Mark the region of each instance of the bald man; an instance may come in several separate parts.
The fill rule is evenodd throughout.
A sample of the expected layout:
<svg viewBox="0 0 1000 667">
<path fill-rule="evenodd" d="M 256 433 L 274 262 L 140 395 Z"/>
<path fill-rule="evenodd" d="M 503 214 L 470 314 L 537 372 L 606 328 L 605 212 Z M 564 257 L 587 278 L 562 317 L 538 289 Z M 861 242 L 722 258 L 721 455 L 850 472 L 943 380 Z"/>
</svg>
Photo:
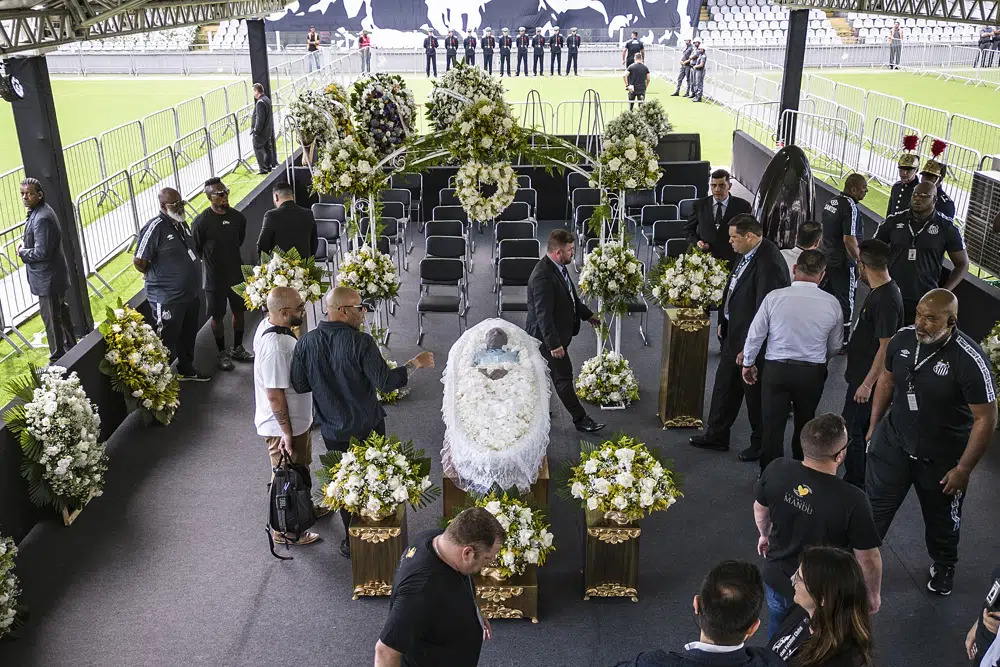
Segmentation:
<svg viewBox="0 0 1000 667">
<path fill-rule="evenodd" d="M 256 353 L 254 362 L 255 424 L 258 434 L 264 438 L 267 445 L 272 469 L 278 467 L 285 456 L 292 463 L 310 468 L 312 464 L 312 446 L 311 427 L 313 419 L 311 393 L 299 393 L 291 386 L 291 365 L 296 342 L 292 328 L 302 325 L 305 315 L 304 304 L 298 292 L 290 287 L 276 287 L 267 295 L 267 316 L 258 326 L 253 339 L 253 348 Z M 273 540 L 280 544 L 306 545 L 318 541 L 319 535 L 309 530 L 297 539 L 272 531 Z M 316 517 L 329 512 L 326 507 L 316 507 Z"/>
<path fill-rule="evenodd" d="M 924 295 L 917 305 L 915 325 L 900 330 L 888 343 L 884 367 L 876 385 L 867 437 L 868 448 L 865 484 L 877 528 L 883 538 L 911 486 L 915 488 L 924 519 L 926 548 L 932 561 L 928 590 L 940 595 L 950 595 L 957 561 L 962 506 L 971 473 L 983 455 L 997 425 L 996 385 L 990 369 L 990 362 L 976 341 L 958 329 L 958 304 L 953 292 L 936 288 Z"/>
<path fill-rule="evenodd" d="M 158 333 L 173 358 L 177 360 L 177 372 L 181 381 L 206 381 L 211 378 L 201 374 L 194 367 L 194 350 L 201 312 L 201 267 L 195 252 L 195 243 L 185 220 L 185 202 L 178 191 L 172 188 L 164 188 L 158 194 L 160 209 L 158 215 L 146 223 L 139 233 L 132 265 L 144 275 L 146 292 L 153 314 Z"/>
<path fill-rule="evenodd" d="M 401 367 L 390 369 L 381 354 L 377 344 L 370 335 L 359 330 L 367 310 L 356 291 L 346 287 L 337 287 L 326 295 L 327 320 L 319 323 L 317 328 L 303 335 L 295 347 L 291 371 L 291 386 L 299 393 L 312 393 L 315 415 L 328 451 L 347 451 L 351 438 L 363 440 L 373 432 L 385 435 L 385 413 L 378 401 L 377 391 L 388 393 L 406 385 L 409 377 L 416 369 L 434 367 L 434 358 L 432 352 L 422 352 Z M 341 511 L 346 533 L 340 549 L 343 556 L 350 558 L 350 549 L 346 534 L 351 514 Z"/>
<path fill-rule="evenodd" d="M 932 183 L 922 183 L 916 186 L 911 197 L 909 210 L 888 217 L 877 230 L 875 237 L 890 245 L 889 272 L 897 282 L 903 299 L 904 307 L 904 322 L 910 325 L 914 320 L 917 301 L 927 292 L 940 286 L 943 258 L 946 251 L 954 266 L 943 286 L 946 290 L 954 290 L 967 273 L 969 262 L 961 233 L 954 223 L 936 211 L 936 188 Z"/>
<path fill-rule="evenodd" d="M 868 187 L 866 178 L 860 174 L 852 173 L 846 178 L 842 193 L 828 202 L 822 212 L 823 235 L 820 248 L 827 260 L 826 278 L 822 286 L 825 291 L 837 298 L 843 312 L 844 340 L 848 341 L 853 315 L 853 310 L 857 280 L 857 264 L 859 256 L 859 244 L 864 238 L 863 222 L 856 205 L 866 197 Z"/>
</svg>

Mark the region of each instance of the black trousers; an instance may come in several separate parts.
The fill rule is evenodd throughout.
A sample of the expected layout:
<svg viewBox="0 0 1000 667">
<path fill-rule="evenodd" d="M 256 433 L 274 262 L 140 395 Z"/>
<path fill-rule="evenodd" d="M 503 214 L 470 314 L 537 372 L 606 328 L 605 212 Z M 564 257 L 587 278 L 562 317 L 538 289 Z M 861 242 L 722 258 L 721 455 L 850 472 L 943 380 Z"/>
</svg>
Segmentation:
<svg viewBox="0 0 1000 667">
<path fill-rule="evenodd" d="M 252 139 L 253 147 L 258 165 L 259 171 L 269 171 L 273 169 L 277 166 L 275 147 L 273 138 L 265 136 L 261 137 L 254 136 Z"/>
<path fill-rule="evenodd" d="M 500 76 L 504 76 L 505 67 L 506 63 L 506 75 L 511 77 L 511 55 L 509 51 L 505 53 L 501 50 L 499 61 L 499 72 Z"/>
<path fill-rule="evenodd" d="M 557 394 L 575 423 L 583 419 L 587 416 L 586 412 L 575 392 L 572 363 L 568 351 L 568 345 L 565 349 L 567 353 L 560 359 L 554 358 L 546 347 L 540 346 L 541 353 L 548 363 L 551 378 Z"/>
<path fill-rule="evenodd" d="M 551 52 L 550 57 L 550 75 L 562 74 L 562 69 L 561 52 Z"/>
<path fill-rule="evenodd" d="M 760 452 L 762 440 L 761 409 L 761 386 L 763 377 L 766 377 L 766 369 L 759 367 L 762 375 L 754 385 L 747 385 L 743 380 L 741 367 L 736 364 L 736 355 L 723 350 L 715 377 L 705 437 L 712 441 L 729 446 L 731 429 L 739 413 L 741 405 L 746 399 L 748 418 L 752 430 L 750 446 Z"/>
<path fill-rule="evenodd" d="M 911 486 L 915 488 L 925 525 L 925 542 L 928 554 L 935 564 L 952 566 L 957 564 L 961 517 L 964 494 L 960 492 L 952 496 L 943 493 L 940 479 L 957 464 L 957 460 L 939 461 L 913 458 L 900 447 L 880 433 L 884 427 L 880 426 L 876 430 L 868 453 L 865 486 L 871 505 L 875 524 L 880 535 L 884 538 L 897 511 L 906 497 Z"/>
<path fill-rule="evenodd" d="M 475 52 L 469 53 L 468 51 L 465 55 L 465 64 L 472 65 L 470 66 L 475 66 Z"/>
<path fill-rule="evenodd" d="M 871 400 L 865 403 L 858 403 L 854 401 L 854 395 L 859 385 L 849 383 L 847 390 L 842 416 L 846 423 L 848 438 L 848 448 L 846 454 L 844 480 L 864 490 L 866 463 L 866 445 L 865 438 L 869 426 L 871 414 Z"/>
<path fill-rule="evenodd" d="M 516 71 L 518 76 L 520 75 L 522 63 L 523 63 L 525 76 L 528 74 L 528 65 L 527 52 L 518 52 L 517 56 Z"/>
<path fill-rule="evenodd" d="M 350 440 L 334 441 L 323 437 L 324 444 L 327 451 L 335 451 L 346 452 L 350 446 Z M 345 538 L 347 537 L 352 514 L 344 509 L 339 511 L 345 530 Z M 386 432 L 384 417 L 378 421 L 373 430 L 376 434 L 384 436 Z M 369 436 L 370 433 L 354 435 L 359 440 L 363 440 Z"/>
<path fill-rule="evenodd" d="M 428 77 L 431 76 L 431 71 L 433 68 L 433 73 L 436 78 L 437 74 L 436 54 L 426 54 L 426 72 Z"/>
<path fill-rule="evenodd" d="M 150 304 L 160 338 L 171 354 L 171 359 L 177 359 L 177 371 L 182 374 L 192 374 L 196 372 L 193 363 L 196 338 L 199 327 L 199 319 L 201 311 L 201 299 L 197 297 L 190 300 L 160 304 L 151 301 Z"/>
<path fill-rule="evenodd" d="M 535 53 L 534 56 L 533 68 L 533 72 L 536 76 L 539 75 L 544 76 L 544 52 L 540 53 Z"/>
<path fill-rule="evenodd" d="M 630 112 L 633 108 L 636 100 L 643 101 L 645 98 L 645 90 L 639 92 L 628 92 L 629 106 Z"/>
<path fill-rule="evenodd" d="M 457 64 L 457 53 L 446 52 L 446 71 L 450 71 L 451 67 Z"/>
<path fill-rule="evenodd" d="M 483 67 L 488 73 L 492 74 L 493 70 L 493 51 L 487 52 L 484 51 L 483 56 Z"/>
<path fill-rule="evenodd" d="M 578 52 L 569 51 L 567 59 L 566 74 L 568 75 L 572 67 L 572 69 L 574 74 L 577 74 L 578 56 Z"/>
<path fill-rule="evenodd" d="M 857 283 L 856 262 L 849 262 L 844 266 L 827 267 L 823 289 L 835 297 L 838 301 L 842 309 L 844 326 L 848 331 L 853 319 L 853 307 Z"/>
<path fill-rule="evenodd" d="M 61 357 L 77 343 L 76 338 L 73 332 L 70 313 L 65 294 L 38 296 L 40 312 L 45 327 L 47 339 L 50 351 L 50 362 L 54 362 Z"/>
<path fill-rule="evenodd" d="M 770 462 L 784 455 L 784 436 L 790 407 L 794 416 L 792 447 L 793 458 L 803 460 L 800 438 L 802 427 L 815 416 L 815 412 L 821 398 L 827 374 L 826 366 L 817 364 L 800 365 L 796 362 L 764 361 L 767 368 L 762 383 L 763 446 L 760 461 L 762 471 Z"/>
</svg>

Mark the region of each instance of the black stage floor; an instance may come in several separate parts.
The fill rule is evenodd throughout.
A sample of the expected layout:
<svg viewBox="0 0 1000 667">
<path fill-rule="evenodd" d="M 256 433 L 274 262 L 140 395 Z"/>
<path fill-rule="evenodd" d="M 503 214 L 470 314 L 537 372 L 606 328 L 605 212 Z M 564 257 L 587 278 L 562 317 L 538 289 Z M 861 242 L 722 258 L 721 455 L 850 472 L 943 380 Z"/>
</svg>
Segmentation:
<svg viewBox="0 0 1000 667">
<path fill-rule="evenodd" d="M 18 569 L 32 617 L 20 641 L 0 645 L 0 666 L 167 665 L 372 665 L 374 645 L 387 612 L 386 598 L 351 601 L 351 567 L 336 549 L 344 535 L 336 513 L 318 522 L 323 542 L 295 551 L 293 561 L 279 562 L 269 554 L 264 530 L 268 460 L 262 440 L 254 434 L 251 366 L 239 365 L 234 373 L 216 373 L 212 383 L 184 385 L 181 409 L 170 428 L 143 428 L 132 417 L 113 438 L 106 491 L 67 529 L 54 519 L 38 525 L 22 543 Z M 642 523 L 640 601 L 582 600 L 579 510 L 552 496 L 551 519 L 558 549 L 540 572 L 540 622 L 496 621 L 495 639 L 483 648 L 482 666 L 605 666 L 652 647 L 678 647 L 697 638 L 690 602 L 709 566 L 727 557 L 758 561 L 751 492 L 758 467 L 736 460 L 749 432 L 742 416 L 734 433 L 734 450 L 726 454 L 698 451 L 686 444 L 692 430 L 662 431 L 655 417 L 662 313 L 654 308 L 647 326 L 651 345 L 643 347 L 634 317 L 625 321 L 622 345 L 640 380 L 642 400 L 624 412 L 591 413 L 609 425 L 606 434 L 621 428 L 666 451 L 686 478 L 685 499 Z M 875 619 L 879 665 L 955 666 L 965 664 L 963 639 L 978 610 L 998 555 L 989 490 L 1000 488 L 1000 458 L 994 449 L 975 472 L 965 506 L 965 528 L 954 595 L 941 599 L 925 591 L 928 562 L 919 510 L 912 494 L 898 515 L 882 554 L 885 565 L 882 610 Z M 411 395 L 389 411 L 388 428 L 434 453 L 433 479 L 440 481 L 442 370 L 459 329 L 453 316 L 427 317 L 424 347 L 436 353 L 439 368 L 414 375 Z M 390 341 L 392 357 L 401 362 L 416 354 L 415 311 L 417 247 L 412 255 Z M 470 324 L 495 314 L 488 241 L 481 235 L 472 278 Z M 549 459 L 556 466 L 578 452 L 578 435 L 556 398 Z M 843 357 L 834 360 L 821 409 L 839 411 L 843 401 Z M 441 501 L 408 516 L 411 534 L 437 525 Z M 569 348 L 576 367 L 595 352 L 593 335 L 585 331 Z M 204 370 L 213 364 L 213 340 L 202 332 L 198 361 Z M 719 349 L 713 340 L 708 377 L 713 377 Z"/>
</svg>

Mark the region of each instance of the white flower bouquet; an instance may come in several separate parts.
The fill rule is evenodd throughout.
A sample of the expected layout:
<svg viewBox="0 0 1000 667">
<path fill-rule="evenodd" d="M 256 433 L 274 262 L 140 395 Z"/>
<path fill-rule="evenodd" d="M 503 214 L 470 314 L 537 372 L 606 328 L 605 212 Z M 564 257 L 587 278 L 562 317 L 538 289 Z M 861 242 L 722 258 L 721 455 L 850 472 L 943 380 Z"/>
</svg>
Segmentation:
<svg viewBox="0 0 1000 667">
<path fill-rule="evenodd" d="M 605 351 L 586 361 L 582 366 L 575 384 L 577 397 L 593 404 L 603 405 L 628 404 L 639 399 L 638 385 L 628 360 L 618 353 Z"/>
<path fill-rule="evenodd" d="M 376 391 L 379 403 L 385 405 L 393 405 L 397 403 L 403 398 L 408 395 L 409 390 L 405 388 L 397 389 L 388 392 Z M 398 367 L 398 363 L 390 359 L 386 359 L 386 364 L 390 369 L 394 369 Z"/>
<path fill-rule="evenodd" d="M 1000 321 L 998 321 L 988 335 L 982 341 L 981 346 L 993 365 L 994 373 L 1000 376 Z"/>
<path fill-rule="evenodd" d="M 375 520 L 381 520 L 393 515 L 400 504 L 409 502 L 416 510 L 440 496 L 440 489 L 432 484 L 430 478 L 430 458 L 424 456 L 423 451 L 414 449 L 411 442 L 402 443 L 394 436 L 380 436 L 374 432 L 362 442 L 354 438 L 347 452 L 332 451 L 320 456 L 322 467 L 315 473 L 321 485 L 322 504 L 335 510 L 345 509 L 351 513 Z"/>
<path fill-rule="evenodd" d="M 116 307 L 107 307 L 105 320 L 98 328 L 104 338 L 107 350 L 99 365 L 100 371 L 109 376 L 114 389 L 123 393 L 128 408 L 142 410 L 164 425 L 170 423 L 179 405 L 179 386 L 177 377 L 170 368 L 170 354 L 152 327 L 146 323 L 142 315 L 119 299 Z"/>
<path fill-rule="evenodd" d="M 378 166 L 381 158 L 372 146 L 366 145 L 353 135 L 349 135 L 341 139 L 334 140 L 323 146 L 317 168 L 313 170 L 312 180 L 313 190 L 322 194 L 349 195 L 353 197 L 369 197 L 383 189 L 388 179 L 386 172 Z"/>
<path fill-rule="evenodd" d="M 583 441 L 579 465 L 571 467 L 567 488 L 572 498 L 579 500 L 585 509 L 604 513 L 606 517 L 620 523 L 635 521 L 654 511 L 666 510 L 681 496 L 679 476 L 671 470 L 670 462 L 662 462 L 645 445 L 626 435 L 618 435 L 598 445 Z"/>
<path fill-rule="evenodd" d="M 591 187 L 600 187 L 610 191 L 623 190 L 651 189 L 655 187 L 660 177 L 656 154 L 650 145 L 631 136 L 627 136 L 616 141 L 606 141 L 590 181 Z"/>
<path fill-rule="evenodd" d="M 470 220 L 483 222 L 492 220 L 498 216 L 513 202 L 517 188 L 517 177 L 509 163 L 488 164 L 476 161 L 468 161 L 459 168 L 456 177 L 456 187 L 459 200 Z M 495 192 L 489 197 L 485 196 L 480 188 L 484 186 L 495 186 Z"/>
<path fill-rule="evenodd" d="M 367 136 L 366 144 L 371 145 L 379 155 L 383 156 L 402 146 L 414 130 L 416 117 L 416 106 L 412 93 L 408 90 L 404 81 L 399 75 L 384 73 L 364 75 L 354 83 L 351 93 L 351 106 L 354 112 L 357 130 Z"/>
<path fill-rule="evenodd" d="M 331 82 L 322 91 L 327 99 L 325 107 L 330 111 L 334 123 L 335 137 L 343 137 L 353 133 L 353 127 L 351 119 L 351 112 L 347 95 L 343 87 L 335 82 Z"/>
<path fill-rule="evenodd" d="M 24 608 L 19 603 L 20 590 L 19 581 L 15 573 L 15 559 L 18 550 L 12 538 L 0 537 L 0 640 L 16 631 L 23 619 Z"/>
<path fill-rule="evenodd" d="M 639 114 L 649 127 L 657 139 L 654 144 L 666 136 L 672 131 L 673 127 L 669 120 L 665 110 L 660 101 L 655 99 L 647 99 L 637 109 Z"/>
<path fill-rule="evenodd" d="M 290 287 L 298 292 L 304 303 L 319 301 L 329 285 L 322 280 L 322 269 L 316 264 L 315 258 L 310 257 L 303 260 L 296 249 L 293 248 L 286 252 L 276 249 L 273 254 L 261 253 L 260 265 L 242 265 L 242 271 L 245 281 L 233 287 L 234 291 L 243 298 L 248 310 L 259 310 L 266 307 L 267 296 L 274 287 Z"/>
<path fill-rule="evenodd" d="M 338 285 L 352 288 L 359 293 L 363 301 L 374 301 L 393 300 L 398 296 L 401 283 L 391 257 L 366 244 L 355 252 L 345 253 L 336 278 Z"/>
<path fill-rule="evenodd" d="M 498 578 L 503 579 L 522 574 L 529 565 L 543 566 L 549 553 L 554 552 L 553 537 L 542 510 L 533 510 L 515 495 L 493 491 L 476 500 L 476 506 L 483 507 L 495 516 L 506 532 L 506 537 L 494 562 L 482 572 L 486 576 L 493 574 Z"/>
<path fill-rule="evenodd" d="M 66 368 L 51 366 L 41 370 L 33 367 L 29 375 L 12 381 L 9 386 L 12 393 L 25 402 L 7 410 L 2 416 L 12 432 L 19 437 L 23 455 L 22 473 L 28 482 L 31 499 L 38 505 L 51 505 L 59 511 L 73 511 L 83 507 L 91 497 L 102 495 L 107 462 L 103 443 L 98 442 L 100 419 L 93 404 L 89 401 L 75 372 L 64 378 Z"/>
<path fill-rule="evenodd" d="M 288 112 L 293 117 L 303 145 L 308 145 L 314 142 L 325 143 L 337 136 L 337 128 L 334 119 L 337 109 L 330 103 L 331 98 L 320 91 L 306 89 L 299 92 L 289 105 Z"/>
<path fill-rule="evenodd" d="M 624 111 L 606 124 L 604 131 L 604 143 L 620 141 L 628 137 L 632 137 L 652 147 L 658 142 L 658 138 L 638 109 Z"/>
<path fill-rule="evenodd" d="M 438 93 L 439 89 L 453 92 L 472 101 L 485 98 L 501 104 L 504 98 L 504 87 L 498 80 L 479 68 L 460 63 L 439 79 L 434 80 L 430 100 L 427 104 L 427 115 L 435 132 L 444 132 L 448 130 L 468 103 L 446 92 Z"/>
<path fill-rule="evenodd" d="M 446 139 L 448 150 L 460 163 L 469 161 L 494 163 L 509 158 L 524 146 L 524 133 L 518 125 L 509 106 L 505 103 L 481 97 L 471 105 L 465 107 L 454 122 Z"/>
<path fill-rule="evenodd" d="M 705 309 L 717 305 L 721 302 L 728 273 L 726 262 L 696 248 L 692 248 L 677 258 L 662 260 L 649 274 L 647 281 L 647 295 L 663 308 L 671 307 Z"/>
<path fill-rule="evenodd" d="M 628 303 L 637 299 L 643 288 L 642 264 L 629 244 L 618 241 L 610 241 L 597 247 L 587 255 L 579 277 L 579 288 L 581 293 L 588 297 L 601 299 L 604 311 L 625 314 Z"/>
</svg>

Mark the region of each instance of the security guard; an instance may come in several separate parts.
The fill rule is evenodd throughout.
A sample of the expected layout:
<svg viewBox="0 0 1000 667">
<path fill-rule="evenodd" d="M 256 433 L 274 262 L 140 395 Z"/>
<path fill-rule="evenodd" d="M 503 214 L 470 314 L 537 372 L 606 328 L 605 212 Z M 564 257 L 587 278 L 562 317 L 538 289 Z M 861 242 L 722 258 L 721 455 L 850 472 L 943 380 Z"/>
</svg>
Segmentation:
<svg viewBox="0 0 1000 667">
<path fill-rule="evenodd" d="M 437 75 L 436 54 L 436 50 L 438 46 L 438 42 L 433 33 L 433 29 L 428 29 L 427 36 L 423 42 L 423 46 L 426 56 L 426 74 L 430 78 L 432 66 L 435 78 Z"/>
<path fill-rule="evenodd" d="M 931 158 L 926 161 L 923 168 L 920 173 L 920 178 L 921 182 L 928 182 L 936 186 L 937 191 L 936 206 L 936 210 L 944 217 L 952 221 L 956 214 L 956 207 L 954 202 L 946 193 L 943 189 L 942 184 L 943 179 L 946 173 L 946 165 L 936 159 Z"/>
<path fill-rule="evenodd" d="M 491 28 L 487 27 L 484 32 L 484 35 L 481 43 L 483 54 L 483 62 L 484 68 L 488 73 L 492 74 L 492 69 L 494 50 L 496 46 L 496 41 L 492 34 Z"/>
<path fill-rule="evenodd" d="M 635 54 L 642 52 L 644 56 L 644 45 L 638 37 L 638 31 L 632 31 L 630 40 L 625 43 L 622 54 L 622 64 L 625 69 L 634 62 Z"/>
<path fill-rule="evenodd" d="M 693 49 L 689 59 L 689 64 L 688 85 L 685 97 L 694 98 L 696 93 L 695 84 L 696 74 L 694 70 L 694 66 L 698 58 L 698 53 L 701 43 L 699 39 L 693 39 Z"/>
<path fill-rule="evenodd" d="M 504 68 L 506 62 L 506 75 L 511 77 L 511 67 L 510 63 L 511 57 L 511 50 L 513 41 L 509 34 L 508 28 L 504 27 L 502 30 L 502 35 L 499 41 L 500 59 L 500 76 L 504 76 Z"/>
<path fill-rule="evenodd" d="M 453 31 L 455 30 L 449 30 L 448 35 L 445 40 L 446 56 L 446 71 L 450 71 L 451 67 L 457 64 L 457 53 L 459 42 Z"/>
<path fill-rule="evenodd" d="M 520 27 L 518 37 L 516 38 L 517 56 L 516 76 L 520 76 L 522 63 L 523 61 L 525 77 L 528 73 L 528 68 L 527 59 L 528 47 L 532 40 L 527 36 L 524 27 Z"/>
<path fill-rule="evenodd" d="M 1000 26 L 994 26 L 992 41 L 992 51 L 991 66 L 1000 66 Z"/>
<path fill-rule="evenodd" d="M 566 74 L 568 75 L 572 66 L 574 75 L 578 74 L 577 69 L 579 50 L 581 39 L 577 33 L 577 27 L 572 27 L 567 42 L 568 53 Z"/>
<path fill-rule="evenodd" d="M 953 290 L 965 276 L 969 263 L 961 233 L 951 220 L 946 219 L 935 210 L 935 187 L 929 183 L 919 183 L 913 192 L 910 210 L 888 217 L 877 230 L 875 238 L 889 244 L 891 252 L 889 266 L 889 271 L 899 286 L 904 305 L 904 323 L 908 324 L 914 321 L 917 302 L 926 292 L 939 286 L 943 257 L 946 251 L 954 267 L 944 285 L 946 289 Z"/>
<path fill-rule="evenodd" d="M 696 103 L 702 101 L 707 62 L 707 57 L 705 47 L 698 46 L 693 68 L 694 82 L 694 89 L 690 95 Z"/>
<path fill-rule="evenodd" d="M 553 26 L 554 34 L 549 38 L 550 54 L 550 75 L 562 75 L 561 64 L 561 53 L 564 42 L 564 38 L 559 33 L 559 26 Z"/>
<path fill-rule="evenodd" d="M 900 178 L 891 188 L 889 202 L 885 218 L 909 209 L 913 190 L 919 182 L 916 176 L 919 163 L 919 156 L 913 152 L 903 152 L 898 161 L 898 171 Z M 915 134 L 912 139 L 916 139 Z"/>
<path fill-rule="evenodd" d="M 477 42 L 476 32 L 473 29 L 464 40 L 463 44 L 465 51 L 465 64 L 475 66 L 475 58 Z"/>
<path fill-rule="evenodd" d="M 923 296 L 918 305 L 915 325 L 900 330 L 888 343 L 884 367 L 876 387 L 869 430 L 866 478 L 865 484 L 877 530 L 883 539 L 911 486 L 915 487 L 925 524 L 925 543 L 932 562 L 927 589 L 942 596 L 951 594 L 957 558 L 962 507 L 971 472 L 984 454 L 997 426 L 996 386 L 990 370 L 990 361 L 976 341 L 957 328 L 958 301 L 951 291 L 936 288 Z"/>
<path fill-rule="evenodd" d="M 685 97 L 689 97 L 691 90 L 691 75 L 692 57 L 695 52 L 695 48 L 692 44 L 692 39 L 685 39 L 685 46 L 681 54 L 680 65 L 676 90 L 671 96 L 679 96 L 680 87 L 685 80 L 687 80 L 687 87 Z"/>
<path fill-rule="evenodd" d="M 866 197 L 868 188 L 866 178 L 860 174 L 853 173 L 846 178 L 842 193 L 828 202 L 822 212 L 823 234 L 820 249 L 827 258 L 826 278 L 822 289 L 837 298 L 843 311 L 844 341 L 848 339 L 853 316 L 853 309 L 857 278 L 858 245 L 864 240 L 863 225 L 856 205 Z"/>
<path fill-rule="evenodd" d="M 532 41 L 533 51 L 533 73 L 537 76 L 544 76 L 544 48 L 546 41 L 543 35 L 540 27 L 536 27 L 536 33 Z"/>
<path fill-rule="evenodd" d="M 979 67 L 989 67 L 991 59 L 992 40 L 994 31 L 992 27 L 987 26 L 983 26 L 979 32 L 978 47 L 980 52 L 977 59 L 977 63 Z"/>
</svg>

